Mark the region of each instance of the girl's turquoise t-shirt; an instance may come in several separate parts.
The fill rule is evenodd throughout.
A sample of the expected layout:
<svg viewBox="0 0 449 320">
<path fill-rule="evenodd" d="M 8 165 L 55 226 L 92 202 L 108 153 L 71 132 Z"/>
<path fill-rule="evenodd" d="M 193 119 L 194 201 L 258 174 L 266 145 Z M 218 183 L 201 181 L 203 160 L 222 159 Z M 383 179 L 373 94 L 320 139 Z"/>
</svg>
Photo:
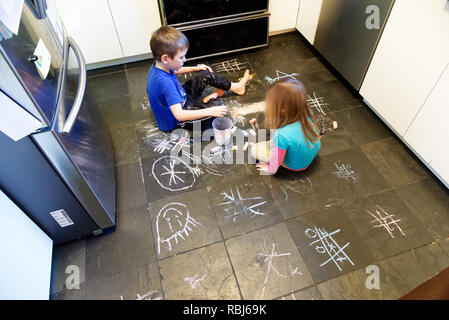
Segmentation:
<svg viewBox="0 0 449 320">
<path fill-rule="evenodd" d="M 283 163 L 287 167 L 294 170 L 299 170 L 308 167 L 316 156 L 321 146 L 321 141 L 319 140 L 315 143 L 309 141 L 308 144 L 302 129 L 300 122 L 295 122 L 295 123 L 287 125 L 276 130 L 273 137 L 273 141 L 274 145 L 281 149 L 286 150 L 286 154 Z"/>
</svg>

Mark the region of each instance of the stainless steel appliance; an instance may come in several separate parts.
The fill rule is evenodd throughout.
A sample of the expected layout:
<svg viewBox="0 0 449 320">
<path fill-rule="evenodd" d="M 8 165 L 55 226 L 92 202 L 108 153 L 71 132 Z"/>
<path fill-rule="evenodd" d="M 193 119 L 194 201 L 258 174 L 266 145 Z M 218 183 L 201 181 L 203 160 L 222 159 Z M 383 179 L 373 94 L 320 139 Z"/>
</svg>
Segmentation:
<svg viewBox="0 0 449 320">
<path fill-rule="evenodd" d="M 393 4 L 395 0 L 323 0 L 314 42 L 313 44 L 320 53 L 358 92 L 368 68 L 383 29 Z M 375 28 L 367 28 L 367 19 L 370 20 L 371 18 L 379 20 L 379 25 Z M 367 11 L 368 6 L 374 6 L 375 11 Z M 380 16 L 369 16 L 372 14 L 376 15 L 378 12 Z"/>
<path fill-rule="evenodd" d="M 230 53 L 264 46 L 268 46 L 269 15 L 268 8 L 269 0 L 254 0 L 250 1 L 232 0 L 212 0 L 208 1 L 196 0 L 159 0 L 162 23 L 176 28 L 185 34 L 189 40 L 190 46 L 187 56 L 189 60 Z"/>
<path fill-rule="evenodd" d="M 116 211 L 116 184 L 112 145 L 105 125 L 95 105 L 87 102 L 85 98 L 86 78 L 86 66 L 81 52 L 73 39 L 66 32 L 55 10 L 52 0 L 25 1 L 21 15 L 18 34 L 4 37 L 0 40 L 0 90 L 24 109 L 41 121 L 42 127 L 36 132 L 15 142 L 0 131 L 0 188 L 53 240 L 55 245 L 91 234 L 101 234 L 102 230 L 115 225 Z M 51 56 L 51 63 L 47 77 L 41 77 L 35 63 L 36 59 L 35 49 L 39 43 L 43 44 Z"/>
</svg>

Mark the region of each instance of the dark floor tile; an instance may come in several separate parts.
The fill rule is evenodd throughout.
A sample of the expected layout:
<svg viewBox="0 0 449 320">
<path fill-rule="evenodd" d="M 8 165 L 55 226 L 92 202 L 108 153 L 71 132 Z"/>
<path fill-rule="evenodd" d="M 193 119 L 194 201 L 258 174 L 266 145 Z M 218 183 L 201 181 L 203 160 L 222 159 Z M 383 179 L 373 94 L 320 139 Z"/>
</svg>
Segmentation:
<svg viewBox="0 0 449 320">
<path fill-rule="evenodd" d="M 449 197 L 448 190 L 443 187 L 439 184 L 435 182 L 433 178 L 429 178 L 422 181 L 404 186 L 400 186 L 396 190 L 397 193 L 415 216 L 435 239 L 441 239 L 449 237 Z"/>
<path fill-rule="evenodd" d="M 52 295 L 67 289 L 66 282 L 69 276 L 78 276 L 79 282 L 80 284 L 85 281 L 86 261 L 86 243 L 84 239 L 53 247 L 52 264 L 51 289 Z M 79 296 L 80 292 L 67 292 L 68 295 Z M 70 285 L 75 284 L 71 279 L 76 280 L 72 277 L 69 280 Z M 71 289 L 66 291 L 72 291 Z"/>
<path fill-rule="evenodd" d="M 226 241 L 226 245 L 234 268 L 242 295 L 244 300 L 267 299 L 273 299 L 288 294 L 313 284 L 313 280 L 285 225 L 282 223 L 275 226 L 243 235 Z"/>
<path fill-rule="evenodd" d="M 128 164 L 120 165 L 116 167 L 117 186 L 117 212 L 125 211 L 142 205 L 148 202 L 147 201 L 141 168 L 139 162 L 134 162 Z"/>
<path fill-rule="evenodd" d="M 127 82 L 126 75 L 124 71 L 103 74 L 99 76 L 88 78 L 86 85 L 85 99 L 90 103 L 99 103 L 104 101 L 113 99 L 122 96 L 130 95 L 129 94 L 128 86 Z"/>
<path fill-rule="evenodd" d="M 337 79 L 335 75 L 316 57 L 306 59 L 302 60 L 299 64 L 299 71 L 300 75 L 299 80 L 305 85 L 306 89 L 310 86 L 319 83 L 323 83 L 336 80 Z"/>
<path fill-rule="evenodd" d="M 424 282 L 428 280 L 449 266 L 449 258 L 445 252 L 435 243 L 419 248 L 410 251 L 383 261 L 379 262 L 379 266 L 381 274 L 385 274 L 385 282 L 389 285 L 393 285 L 398 288 L 399 292 L 398 298 L 409 292 Z"/>
<path fill-rule="evenodd" d="M 309 268 L 316 282 L 319 283 L 341 275 L 358 269 L 373 262 L 374 258 L 369 250 L 362 237 L 361 238 L 341 207 L 328 208 L 290 220 L 286 224 L 293 238 Z"/>
<path fill-rule="evenodd" d="M 212 209 L 206 190 L 202 189 L 166 199 L 149 203 L 153 233 L 155 237 L 158 259 L 162 259 L 169 256 L 177 254 L 222 240 L 215 215 Z"/>
<path fill-rule="evenodd" d="M 195 166 L 194 164 L 190 164 L 187 159 L 183 159 L 177 156 L 165 155 L 163 154 L 141 159 L 147 197 L 147 199 L 151 202 L 185 193 L 203 188 L 203 184 L 199 181 L 197 177 L 200 173 L 196 170 L 194 170 Z"/>
<path fill-rule="evenodd" d="M 123 272 L 100 278 L 88 281 L 86 284 L 86 300 L 160 300 L 164 297 L 161 291 L 160 281 L 157 269 L 157 265 L 154 262 L 140 267 L 129 269 Z"/>
<path fill-rule="evenodd" d="M 343 204 L 342 206 L 355 227 L 358 233 L 364 240 L 370 250 L 377 260 L 384 259 L 433 242 L 433 237 L 429 234 L 393 190 L 391 190 Z"/>
<path fill-rule="evenodd" d="M 78 290 L 75 288 L 70 290 L 68 289 L 63 290 L 58 292 L 51 295 L 51 300 L 85 300 L 86 298 L 86 292 L 85 283 L 81 283 Z"/>
<path fill-rule="evenodd" d="M 439 245 L 447 254 L 449 257 L 449 237 L 442 239 L 440 239 L 438 243 Z"/>
<path fill-rule="evenodd" d="M 341 151 L 349 149 L 357 146 L 356 142 L 354 141 L 352 132 L 346 129 L 346 125 L 338 121 L 336 115 L 333 113 L 325 115 L 318 115 L 315 117 L 315 121 L 320 131 L 322 127 L 325 130 L 323 135 L 321 137 L 321 148 L 319 154 L 323 156 L 335 153 Z M 332 122 L 337 121 L 337 129 L 333 129 Z"/>
<path fill-rule="evenodd" d="M 109 131 L 111 136 L 114 153 L 115 164 L 120 165 L 139 161 L 139 155 L 137 147 L 137 141 L 135 129 L 135 125 L 126 125 L 128 126 L 118 127 L 114 128 Z"/>
<path fill-rule="evenodd" d="M 191 300 L 195 299 L 234 300 L 241 299 L 233 271 L 223 243 L 219 243 L 198 249 L 163 260 L 159 262 L 162 285 L 166 299 L 175 300 L 182 299 Z"/>
<path fill-rule="evenodd" d="M 104 119 L 109 130 L 112 130 L 117 127 L 128 125 L 133 123 L 134 121 L 130 105 L 130 96 L 123 96 L 115 98 L 109 100 L 105 100 L 97 104 L 103 119 Z"/>
<path fill-rule="evenodd" d="M 428 174 L 423 168 L 423 165 L 416 160 L 404 147 L 393 138 L 390 138 L 361 146 L 362 150 L 367 156 L 378 170 L 390 184 L 391 186 L 395 187 L 420 181 L 430 176 Z"/>
<path fill-rule="evenodd" d="M 298 291 L 282 297 L 277 300 L 323 300 L 320 293 L 315 285 L 312 287 Z"/>
<path fill-rule="evenodd" d="M 228 182 L 212 185 L 207 187 L 221 230 L 225 239 L 280 222 L 282 219 L 279 209 L 271 196 L 270 191 L 263 178 L 254 176 L 254 178 L 249 178 L 245 177 L 239 178 L 232 182 Z"/>
<path fill-rule="evenodd" d="M 150 222 L 149 212 L 145 204 L 140 207 L 117 213 L 116 231 L 98 237 L 87 239 L 86 246 L 86 279 L 89 280 L 104 277 L 147 264 L 156 260 L 155 250 Z"/>
<path fill-rule="evenodd" d="M 147 80 L 150 66 L 144 66 L 140 67 L 126 70 L 126 77 L 129 89 L 130 103 L 133 116 L 136 121 L 145 120 L 152 116 L 153 116 L 151 110 L 147 94 Z"/>
<path fill-rule="evenodd" d="M 87 74 L 88 78 L 104 75 L 111 73 L 116 72 L 124 71 L 125 67 L 125 65 L 124 64 L 121 64 L 117 65 L 108 67 L 93 69 L 87 71 Z"/>
<path fill-rule="evenodd" d="M 376 169 L 359 147 L 356 147 L 325 156 L 320 157 L 320 164 L 318 173 L 321 183 L 316 191 L 320 196 L 321 202 L 321 206 L 328 207 L 340 204 L 344 202 L 363 197 L 378 192 L 391 188 L 384 178 L 380 175 Z"/>
<path fill-rule="evenodd" d="M 358 145 L 361 145 L 379 140 L 391 137 L 391 134 L 384 124 L 373 115 L 363 106 L 349 110 L 337 112 L 331 116 L 337 121 L 338 125 L 346 131 Z"/>
</svg>

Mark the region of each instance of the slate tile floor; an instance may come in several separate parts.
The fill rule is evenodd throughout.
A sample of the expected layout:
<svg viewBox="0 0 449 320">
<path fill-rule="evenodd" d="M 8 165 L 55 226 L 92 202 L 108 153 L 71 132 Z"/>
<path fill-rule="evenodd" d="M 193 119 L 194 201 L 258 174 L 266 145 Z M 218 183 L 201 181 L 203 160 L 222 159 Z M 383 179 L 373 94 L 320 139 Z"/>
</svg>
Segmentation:
<svg viewBox="0 0 449 320">
<path fill-rule="evenodd" d="M 143 61 L 89 72 L 86 103 L 98 105 L 113 141 L 117 178 L 117 227 L 97 237 L 91 237 L 57 247 L 54 251 L 52 278 L 52 299 L 381 299 L 397 299 L 449 265 L 449 199 L 447 191 L 373 114 L 320 60 L 295 32 L 269 38 L 271 44 L 266 48 L 202 61 L 233 81 L 238 81 L 244 72 L 224 63 L 235 58 L 243 68 L 249 68 L 253 76 L 243 97 L 227 94 L 221 100 L 229 106 L 240 107 L 262 101 L 268 84 L 277 78 L 294 77 L 302 81 L 308 89 L 310 105 L 316 115 L 322 114 L 327 131 L 323 137 L 321 153 L 308 170 L 302 173 L 293 173 L 281 168 L 275 176 L 261 176 L 245 156 L 245 165 L 214 164 L 205 150 L 200 162 L 190 151 L 190 144 L 178 144 L 167 135 L 158 131 L 145 91 L 147 74 L 151 61 Z M 380 290 L 368 290 L 365 285 L 368 275 L 365 269 L 370 264 L 380 269 Z M 65 282 L 74 265 L 80 269 L 80 289 L 68 289 Z M 247 114 L 238 127 L 249 128 L 248 119 L 256 116 L 262 125 L 263 112 Z M 163 174 L 170 166 L 185 174 L 182 178 Z M 330 129 L 331 120 L 338 120 L 337 131 Z M 179 157 L 171 157 L 170 151 L 177 148 Z M 231 151 L 215 158 L 235 156 Z M 179 76 L 182 83 L 189 74 Z"/>
</svg>

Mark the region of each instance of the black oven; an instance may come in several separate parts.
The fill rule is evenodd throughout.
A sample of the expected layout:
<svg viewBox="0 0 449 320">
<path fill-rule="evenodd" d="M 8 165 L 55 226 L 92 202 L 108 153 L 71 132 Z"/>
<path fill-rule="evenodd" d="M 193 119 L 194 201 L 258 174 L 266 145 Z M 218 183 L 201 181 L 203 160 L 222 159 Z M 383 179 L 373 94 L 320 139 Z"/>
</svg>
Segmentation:
<svg viewBox="0 0 449 320">
<path fill-rule="evenodd" d="M 269 23 L 268 0 L 158 0 L 163 24 L 175 27 L 186 35 L 189 40 L 190 46 L 187 56 L 189 60 L 239 51 L 268 45 L 268 31 Z"/>
</svg>

